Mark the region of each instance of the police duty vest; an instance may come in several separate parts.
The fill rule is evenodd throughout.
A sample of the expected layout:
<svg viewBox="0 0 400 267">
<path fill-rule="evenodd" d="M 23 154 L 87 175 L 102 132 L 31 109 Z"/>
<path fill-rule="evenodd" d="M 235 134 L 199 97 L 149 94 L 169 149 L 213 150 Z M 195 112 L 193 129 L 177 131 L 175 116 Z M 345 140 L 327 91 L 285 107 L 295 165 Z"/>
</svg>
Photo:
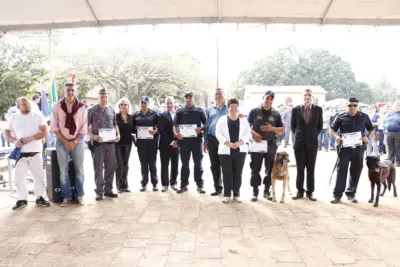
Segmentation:
<svg viewBox="0 0 400 267">
<path fill-rule="evenodd" d="M 269 110 L 263 110 L 265 109 L 258 107 L 260 108 L 255 108 L 253 112 L 253 130 L 263 136 L 263 140 L 271 141 L 276 140 L 276 133 L 272 132 L 264 132 L 260 130 L 261 125 L 269 124 L 275 127 L 277 126 L 277 122 L 276 124 L 277 119 L 280 115 L 279 114 L 276 110 L 272 108 Z"/>
</svg>

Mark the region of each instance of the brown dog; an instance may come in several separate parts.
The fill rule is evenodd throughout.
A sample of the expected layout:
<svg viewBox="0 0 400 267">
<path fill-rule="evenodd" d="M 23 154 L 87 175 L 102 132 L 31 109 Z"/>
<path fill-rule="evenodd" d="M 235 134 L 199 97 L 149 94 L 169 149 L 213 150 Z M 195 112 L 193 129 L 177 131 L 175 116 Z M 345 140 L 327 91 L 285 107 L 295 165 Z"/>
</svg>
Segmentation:
<svg viewBox="0 0 400 267">
<path fill-rule="evenodd" d="M 272 196 L 272 201 L 276 203 L 276 199 L 275 186 L 276 180 L 282 180 L 283 184 L 283 188 L 282 197 L 280 203 L 284 203 L 285 201 L 285 196 L 286 188 L 287 188 L 290 195 L 291 195 L 291 193 L 289 183 L 290 180 L 288 168 L 288 163 L 290 162 L 288 153 L 284 152 L 277 152 L 275 160 L 273 164 L 271 176 Z"/>
</svg>

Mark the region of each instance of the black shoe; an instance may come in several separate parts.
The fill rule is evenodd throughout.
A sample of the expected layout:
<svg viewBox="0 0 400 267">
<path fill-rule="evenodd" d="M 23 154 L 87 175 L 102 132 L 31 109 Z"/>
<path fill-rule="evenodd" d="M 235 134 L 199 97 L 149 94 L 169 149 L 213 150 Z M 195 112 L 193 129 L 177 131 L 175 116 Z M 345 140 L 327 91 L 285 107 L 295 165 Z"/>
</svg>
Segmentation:
<svg viewBox="0 0 400 267">
<path fill-rule="evenodd" d="M 178 191 L 178 189 L 176 185 L 171 185 L 171 187 L 174 191 Z"/>
<path fill-rule="evenodd" d="M 178 190 L 177 191 L 178 194 L 180 194 L 184 193 L 188 191 L 187 187 L 184 187 Z"/>
<path fill-rule="evenodd" d="M 118 189 L 118 191 L 117 189 L 118 193 L 123 193 L 124 191 L 124 189 Z"/>
<path fill-rule="evenodd" d="M 37 206 L 50 207 L 50 203 L 43 198 L 44 197 L 38 197 L 40 198 L 36 199 L 36 204 Z"/>
<path fill-rule="evenodd" d="M 148 189 L 144 186 L 142 186 L 140 190 L 140 192 L 144 192 Z"/>
<path fill-rule="evenodd" d="M 12 210 L 18 210 L 23 208 L 27 206 L 27 201 L 25 200 L 18 200 L 14 206 L 13 205 Z"/>
<path fill-rule="evenodd" d="M 257 202 L 258 198 L 258 196 L 257 195 L 253 195 L 251 199 L 252 202 Z"/>
<path fill-rule="evenodd" d="M 104 196 L 112 198 L 118 198 L 118 194 L 111 192 L 109 193 L 105 193 Z"/>
<path fill-rule="evenodd" d="M 341 202 L 341 198 L 337 197 L 334 197 L 330 202 L 333 204 L 337 204 Z"/>
<path fill-rule="evenodd" d="M 358 203 L 358 199 L 357 201 L 356 197 L 348 197 L 348 199 L 350 202 L 355 204 Z"/>
<path fill-rule="evenodd" d="M 217 190 L 209 195 L 213 196 L 217 196 L 221 194 L 222 192 L 222 190 Z"/>
<path fill-rule="evenodd" d="M 168 186 L 162 186 L 161 192 L 165 192 L 168 191 Z"/>
<path fill-rule="evenodd" d="M 317 198 L 312 195 L 314 194 L 306 194 L 306 196 L 309 200 L 313 201 L 317 201 Z"/>
<path fill-rule="evenodd" d="M 103 200 L 103 196 L 101 195 L 96 195 L 96 196 L 95 200 L 98 201 L 99 201 Z"/>
<path fill-rule="evenodd" d="M 304 198 L 304 193 L 298 193 L 293 197 L 291 198 L 294 200 L 298 200 L 299 199 Z"/>
<path fill-rule="evenodd" d="M 153 192 L 157 192 L 158 190 L 157 186 L 154 186 L 153 188 Z"/>
<path fill-rule="evenodd" d="M 268 200 L 272 200 L 272 198 L 269 191 L 264 191 L 263 196 L 265 198 Z"/>
<path fill-rule="evenodd" d="M 207 192 L 201 187 L 197 187 L 197 191 L 201 194 L 205 194 Z"/>
<path fill-rule="evenodd" d="M 130 193 L 131 191 L 129 188 L 125 188 L 123 191 L 123 192 Z"/>
</svg>

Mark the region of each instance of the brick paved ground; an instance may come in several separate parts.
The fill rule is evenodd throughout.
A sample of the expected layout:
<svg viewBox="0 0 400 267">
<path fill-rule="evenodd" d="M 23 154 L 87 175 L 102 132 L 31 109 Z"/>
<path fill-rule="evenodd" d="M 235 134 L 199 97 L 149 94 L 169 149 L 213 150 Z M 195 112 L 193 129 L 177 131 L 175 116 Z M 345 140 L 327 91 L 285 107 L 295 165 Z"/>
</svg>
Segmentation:
<svg viewBox="0 0 400 267">
<path fill-rule="evenodd" d="M 71 206 L 63 209 L 57 205 L 47 208 L 37 208 L 32 204 L 22 211 L 10 211 L 14 200 L 5 193 L 0 193 L 0 266 L 94 266 L 203 267 L 215 267 L 219 266 L 236 267 L 315 267 L 338 266 L 369 267 L 400 266 L 399 256 L 400 248 L 400 225 L 399 200 L 392 197 L 392 191 L 383 198 L 378 209 L 368 204 L 369 184 L 364 170 L 360 185 L 359 204 L 344 203 L 339 205 L 330 205 L 331 190 L 328 186 L 329 176 L 335 160 L 335 152 L 323 152 L 318 155 L 317 174 L 317 194 L 319 201 L 315 203 L 305 200 L 293 201 L 288 199 L 286 204 L 274 203 L 262 199 L 257 203 L 250 202 L 249 169 L 247 160 L 242 190 L 243 204 L 222 204 L 219 198 L 211 197 L 212 181 L 207 156 L 204 161 L 207 195 L 201 196 L 195 192 L 191 177 L 192 191 L 182 196 L 172 192 L 164 193 L 138 192 L 140 171 L 136 154 L 132 155 L 130 180 L 134 193 L 121 195 L 118 199 L 107 199 L 97 204 L 93 199 L 93 179 L 90 157 L 86 157 L 86 205 L 82 207 Z M 291 170 L 292 175 L 291 184 L 295 193 L 295 171 Z M 278 183 L 278 196 L 282 186 Z"/>
</svg>

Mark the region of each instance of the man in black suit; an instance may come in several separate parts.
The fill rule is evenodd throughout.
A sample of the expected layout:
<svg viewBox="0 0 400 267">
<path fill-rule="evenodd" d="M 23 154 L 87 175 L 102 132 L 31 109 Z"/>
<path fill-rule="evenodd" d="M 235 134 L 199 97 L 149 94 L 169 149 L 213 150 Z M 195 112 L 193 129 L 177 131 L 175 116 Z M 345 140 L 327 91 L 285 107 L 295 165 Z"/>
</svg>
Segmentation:
<svg viewBox="0 0 400 267">
<path fill-rule="evenodd" d="M 173 190 L 177 191 L 178 189 L 176 185 L 177 183 L 178 170 L 179 152 L 178 142 L 175 139 L 173 131 L 173 122 L 175 117 L 174 100 L 172 97 L 167 97 L 165 100 L 167 110 L 159 115 L 158 123 L 159 123 L 160 142 L 159 145 L 161 165 L 161 174 L 162 192 L 166 192 L 168 189 L 169 184 Z M 171 160 L 171 164 L 170 181 L 169 178 L 169 163 Z"/>
<path fill-rule="evenodd" d="M 314 172 L 316 159 L 318 148 L 318 136 L 322 129 L 323 125 L 322 108 L 316 105 L 312 104 L 312 92 L 310 89 L 306 89 L 303 94 L 304 98 L 304 104 L 294 107 L 292 113 L 291 128 L 295 135 L 294 150 L 297 168 L 297 180 L 296 178 L 297 195 L 292 198 L 296 200 L 304 197 L 304 173 L 306 167 L 307 169 L 307 186 L 306 195 L 310 200 L 314 201 L 318 200 L 313 196 L 315 181 Z"/>
</svg>

